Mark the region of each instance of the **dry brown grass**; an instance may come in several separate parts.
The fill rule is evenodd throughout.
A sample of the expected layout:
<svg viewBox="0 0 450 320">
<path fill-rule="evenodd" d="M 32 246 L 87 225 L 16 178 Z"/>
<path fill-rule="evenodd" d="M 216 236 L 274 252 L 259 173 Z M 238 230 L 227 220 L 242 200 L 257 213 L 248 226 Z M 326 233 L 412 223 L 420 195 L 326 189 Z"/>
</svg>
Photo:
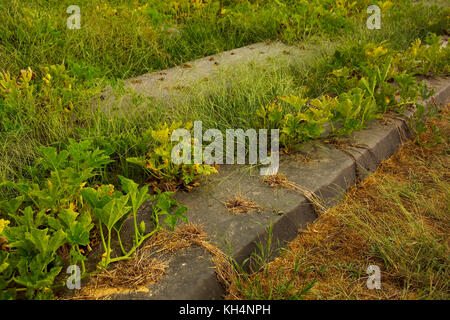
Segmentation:
<svg viewBox="0 0 450 320">
<path fill-rule="evenodd" d="M 409 140 L 391 159 L 383 162 L 375 173 L 349 191 L 344 200 L 336 207 L 321 215 L 315 223 L 300 233 L 279 258 L 264 267 L 263 271 L 248 275 L 249 281 L 242 281 L 243 277 L 236 278 L 229 290 L 228 298 L 233 299 L 249 298 L 258 299 L 278 298 L 283 299 L 294 296 L 295 291 L 314 281 L 315 285 L 307 294 L 306 299 L 449 299 L 450 285 L 449 255 L 450 203 L 450 106 L 441 111 L 442 119 L 433 119 L 428 124 L 429 130 L 421 136 L 421 146 Z M 381 290 L 369 290 L 366 285 L 367 267 L 373 263 L 381 268 Z M 287 280 L 292 285 L 287 287 Z"/>
<path fill-rule="evenodd" d="M 234 214 L 240 214 L 254 212 L 260 213 L 262 212 L 262 208 L 256 204 L 256 203 L 251 200 L 245 199 L 243 195 L 239 194 L 236 194 L 233 199 L 229 200 L 224 203 L 228 211 Z"/>
<path fill-rule="evenodd" d="M 102 270 L 102 272 L 94 275 L 90 278 L 89 283 L 82 288 L 72 299 L 80 300 L 91 299 L 99 299 L 103 300 L 110 299 L 111 295 L 115 294 L 137 292 L 149 292 L 148 286 L 162 279 L 165 274 L 165 270 L 170 262 L 170 257 L 178 251 L 193 245 L 203 248 L 212 255 L 211 260 L 215 265 L 218 278 L 222 283 L 227 284 L 231 276 L 232 270 L 227 256 L 215 246 L 208 242 L 207 234 L 204 232 L 203 227 L 197 224 L 190 223 L 175 228 L 174 231 L 163 230 L 157 233 L 146 241 L 144 246 L 137 251 L 136 255 L 133 259 L 116 263 L 108 270 Z"/>
<path fill-rule="evenodd" d="M 318 214 L 322 213 L 327 209 L 323 205 L 321 199 L 315 194 L 309 190 L 296 184 L 296 183 L 289 181 L 284 175 L 279 174 L 272 175 L 263 177 L 262 181 L 272 187 L 279 187 L 288 189 L 293 190 L 298 192 L 304 196 L 311 202 L 315 209 Z"/>
<path fill-rule="evenodd" d="M 158 259 L 150 257 L 147 251 L 142 249 L 137 252 L 136 257 L 130 260 L 118 262 L 109 270 L 105 270 L 91 277 L 88 284 L 81 289 L 73 298 L 77 300 L 85 300 L 89 299 L 100 300 L 105 300 L 110 299 L 112 294 L 128 293 L 133 292 L 148 292 L 147 286 L 162 279 L 169 261 L 162 261 Z"/>
</svg>

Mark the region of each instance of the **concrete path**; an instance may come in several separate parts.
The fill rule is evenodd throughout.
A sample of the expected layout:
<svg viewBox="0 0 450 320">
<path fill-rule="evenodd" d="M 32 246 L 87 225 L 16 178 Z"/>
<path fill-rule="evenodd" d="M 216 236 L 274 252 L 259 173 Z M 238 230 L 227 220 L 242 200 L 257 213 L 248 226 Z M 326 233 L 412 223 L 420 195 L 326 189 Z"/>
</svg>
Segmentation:
<svg viewBox="0 0 450 320">
<path fill-rule="evenodd" d="M 226 70 L 238 69 L 250 63 L 263 64 L 269 61 L 279 61 L 284 64 L 301 62 L 307 65 L 323 54 L 331 52 L 335 45 L 329 42 L 324 42 L 316 45 L 308 44 L 293 46 L 278 42 L 265 42 L 251 45 L 210 56 L 180 65 L 170 69 L 145 74 L 125 81 L 124 86 L 128 93 L 118 96 L 110 86 L 104 89 L 98 100 L 104 113 L 109 113 L 113 110 L 117 110 L 120 115 L 130 115 L 134 107 L 133 96 L 150 99 L 159 104 L 168 105 L 173 105 L 177 99 L 189 99 L 191 88 L 207 82 L 212 83 Z"/>
<path fill-rule="evenodd" d="M 176 199 L 189 209 L 187 216 L 190 222 L 202 224 L 211 242 L 227 254 L 231 248 L 232 257 L 240 263 L 256 250 L 258 241 L 264 244 L 268 236 L 268 227 L 273 224 L 272 237 L 273 249 L 283 245 L 297 236 L 298 230 L 315 221 L 317 213 L 308 199 L 297 191 L 281 188 L 273 188 L 262 182 L 259 170 L 244 166 L 221 166 L 219 174 L 204 178 L 199 187 L 190 193 L 180 192 L 175 194 Z M 347 189 L 365 177 L 369 172 L 373 172 L 382 161 L 389 158 L 412 133 L 407 126 L 407 116 L 404 121 L 396 118 L 389 122 L 375 121 L 369 123 L 367 129 L 354 132 L 349 139 L 350 144 L 344 151 L 320 142 L 306 143 L 300 153 L 281 156 L 279 173 L 285 176 L 288 180 L 313 192 L 321 198 L 326 207 L 334 206 L 344 195 Z M 221 299 L 224 293 L 224 289 L 217 278 L 210 254 L 203 249 L 195 246 L 177 252 L 171 260 L 163 280 L 150 286 L 148 292 L 125 293 L 113 295 L 111 299 Z M 262 213 L 254 212 L 237 215 L 229 213 L 223 204 L 239 193 L 262 208 Z M 431 86 L 437 93 L 425 103 L 443 106 L 450 102 L 450 79 L 437 79 L 429 82 Z M 150 223 L 151 207 L 149 204 L 142 208 L 138 218 Z M 131 221 L 124 226 L 122 239 L 130 238 L 133 231 Z"/>
<path fill-rule="evenodd" d="M 226 166 L 222 165 L 219 174 L 202 179 L 200 187 L 189 193 L 179 192 L 174 197 L 189 209 L 187 216 L 190 222 L 202 224 L 209 237 L 211 242 L 227 253 L 231 249 L 232 257 L 240 263 L 256 250 L 256 243 L 267 238 L 269 225 L 273 225 L 272 242 L 275 246 L 282 245 L 296 237 L 299 229 L 314 221 L 317 217 L 317 213 L 308 199 L 297 191 L 280 188 L 272 188 L 262 182 L 258 169 L 243 165 Z M 372 121 L 367 129 L 355 132 L 350 136 L 351 145 L 360 147 L 349 147 L 342 151 L 333 146 L 317 142 L 306 143 L 300 153 L 283 156 L 280 160 L 280 173 L 286 176 L 288 180 L 313 192 L 321 198 L 326 206 L 330 207 L 337 203 L 349 187 L 365 177 L 368 172 L 373 172 L 383 160 L 389 158 L 399 147 L 406 138 L 412 135 L 406 124 L 407 120 L 392 119 L 391 122 Z M 241 65 L 246 63 L 268 59 L 276 59 L 281 56 L 304 57 L 306 64 L 314 59 L 314 48 L 304 48 L 292 47 L 279 43 L 260 43 L 205 58 L 161 72 L 155 72 L 126 81 L 126 87 L 145 97 L 167 101 L 173 98 L 173 88 L 181 85 L 186 87 L 204 79 L 213 82 L 221 66 Z M 221 299 L 224 291 L 217 279 L 210 254 L 200 247 L 191 247 L 177 252 L 171 261 L 163 280 L 149 287 L 149 291 L 114 295 L 112 299 Z M 228 212 L 223 204 L 239 192 L 262 208 L 262 212 L 234 215 Z M 436 103 L 443 106 L 450 101 L 450 82 L 447 78 L 429 81 L 436 93 L 427 103 Z M 140 210 L 139 218 L 150 223 L 151 207 L 149 203 Z M 126 96 L 120 99 L 119 109 L 124 111 L 132 108 L 130 97 Z M 123 231 L 122 239 L 132 238 L 133 226 L 129 223 L 125 223 Z M 114 105 L 114 96 L 106 90 L 109 96 L 104 98 L 105 106 Z"/>
</svg>

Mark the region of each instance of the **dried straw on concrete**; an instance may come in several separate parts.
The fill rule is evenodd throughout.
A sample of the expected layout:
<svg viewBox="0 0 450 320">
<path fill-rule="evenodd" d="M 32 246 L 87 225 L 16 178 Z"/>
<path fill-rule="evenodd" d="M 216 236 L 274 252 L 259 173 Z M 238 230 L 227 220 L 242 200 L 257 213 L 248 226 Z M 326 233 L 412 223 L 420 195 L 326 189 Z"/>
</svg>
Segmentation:
<svg viewBox="0 0 450 320">
<path fill-rule="evenodd" d="M 212 255 L 211 260 L 216 267 L 216 272 L 219 280 L 225 285 L 229 285 L 232 269 L 227 256 L 216 247 L 208 242 L 207 235 L 200 225 L 190 223 L 185 225 L 177 227 L 174 231 L 162 230 L 147 240 L 144 246 L 138 250 L 135 257 L 130 260 L 118 262 L 113 265 L 111 269 L 105 270 L 91 277 L 89 283 L 71 299 L 83 300 L 84 299 L 100 299 L 105 300 L 111 298 L 111 295 L 121 293 L 140 292 L 138 291 L 149 292 L 148 286 L 162 279 L 166 269 L 170 261 L 170 256 L 182 249 L 195 245 L 203 248 Z"/>
<path fill-rule="evenodd" d="M 226 201 L 224 204 L 229 212 L 236 214 L 248 213 L 256 211 L 257 213 L 261 213 L 262 212 L 262 208 L 252 201 L 244 198 L 241 194 L 236 194 L 233 199 Z"/>
<path fill-rule="evenodd" d="M 309 190 L 294 183 L 290 181 L 284 176 L 280 174 L 274 174 L 276 175 L 265 176 L 262 181 L 272 187 L 280 187 L 289 189 L 294 190 L 305 196 L 312 204 L 318 213 L 326 212 L 326 208 L 322 204 L 321 199 L 315 194 Z"/>
</svg>

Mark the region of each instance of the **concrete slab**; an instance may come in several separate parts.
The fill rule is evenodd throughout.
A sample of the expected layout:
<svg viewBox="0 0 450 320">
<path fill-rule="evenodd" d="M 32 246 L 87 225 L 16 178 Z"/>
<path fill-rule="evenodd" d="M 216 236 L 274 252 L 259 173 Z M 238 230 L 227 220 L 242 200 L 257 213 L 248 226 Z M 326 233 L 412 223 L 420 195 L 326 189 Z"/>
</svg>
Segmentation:
<svg viewBox="0 0 450 320">
<path fill-rule="evenodd" d="M 216 279 L 214 267 L 210 260 L 211 255 L 203 249 L 198 247 L 189 247 L 177 253 L 170 263 L 166 271 L 170 277 L 166 277 L 164 280 L 152 285 L 149 292 L 141 292 L 126 294 L 119 294 L 113 297 L 115 300 L 147 300 L 151 299 L 168 300 L 211 300 L 215 298 L 220 298 L 223 293 L 223 289 Z"/>
<path fill-rule="evenodd" d="M 304 228 L 318 217 L 309 200 L 297 191 L 271 187 L 262 182 L 258 168 L 241 165 L 222 165 L 218 174 L 200 180 L 201 186 L 189 193 L 179 192 L 174 197 L 189 209 L 187 216 L 189 221 L 203 225 L 213 244 L 226 253 L 231 252 L 232 257 L 239 262 L 245 261 L 255 250 L 257 241 L 263 243 L 268 236 L 268 227 L 273 224 L 272 241 L 275 248 L 296 237 L 298 230 Z M 354 132 L 348 141 L 354 146 L 340 150 L 330 145 L 315 142 L 304 144 L 299 153 L 281 156 L 279 173 L 290 181 L 311 191 L 320 197 L 327 208 L 336 204 L 348 188 L 377 168 L 380 162 L 390 157 L 398 148 L 404 139 L 411 136 L 405 121 L 393 119 L 389 122 L 372 121 L 365 130 Z M 125 87 L 146 98 L 157 99 L 165 103 L 183 96 L 173 89 L 180 86 L 187 87 L 205 79 L 213 82 L 223 66 L 240 65 L 251 62 L 288 56 L 293 59 L 304 58 L 305 64 L 315 57 L 311 53 L 318 48 L 301 48 L 287 46 L 281 43 L 260 43 L 205 58 L 164 71 L 151 73 L 126 81 Z M 217 280 L 210 256 L 204 249 L 193 247 L 176 252 L 163 280 L 149 287 L 149 292 L 115 295 L 112 299 L 220 299 L 224 292 Z M 262 211 L 236 215 L 227 211 L 224 202 L 233 198 L 237 193 L 261 206 Z M 117 102 L 110 88 L 104 92 L 102 105 L 109 111 L 114 107 L 130 113 L 132 95 L 124 95 Z M 447 104 L 450 96 L 450 84 L 448 78 L 428 81 L 437 92 L 428 103 Z M 130 244 L 133 226 L 130 220 L 125 223 L 121 234 L 127 248 Z M 151 207 L 148 203 L 139 211 L 139 220 L 151 221 Z"/>
<path fill-rule="evenodd" d="M 250 63 L 263 64 L 268 61 L 275 60 L 287 65 L 294 62 L 308 65 L 323 53 L 330 53 L 336 44 L 329 42 L 314 44 L 287 45 L 281 42 L 261 42 L 192 61 L 170 69 L 149 73 L 124 81 L 124 87 L 116 92 L 111 86 L 106 87 L 94 102 L 99 104 L 102 111 L 108 114 L 113 112 L 123 116 L 127 116 L 136 111 L 135 104 L 136 97 L 147 99 L 151 99 L 154 103 L 169 106 L 176 103 L 180 99 L 189 99 L 189 91 L 200 83 L 213 82 L 225 70 L 233 70 Z"/>
<path fill-rule="evenodd" d="M 268 236 L 268 226 L 273 223 L 273 246 L 277 247 L 294 238 L 300 229 L 313 222 L 317 217 L 310 202 L 296 191 L 269 187 L 262 182 L 257 170 L 244 166 L 223 166 L 219 174 L 204 180 L 199 188 L 190 193 L 177 193 L 175 198 L 189 208 L 188 219 L 203 225 L 212 242 L 226 253 L 230 248 L 233 258 L 240 262 L 249 257 L 256 248 L 255 242 L 262 241 Z M 396 123 L 384 123 L 374 120 L 366 129 L 354 132 L 349 140 L 360 148 L 347 148 L 345 152 L 317 142 L 305 144 L 300 154 L 284 155 L 280 160 L 280 173 L 284 175 L 291 181 L 312 191 L 321 197 L 327 206 L 333 206 L 350 186 L 355 183 L 358 175 L 364 175 L 375 170 L 381 161 L 390 157 L 398 148 L 406 136 L 411 136 L 404 121 L 392 120 Z M 150 286 L 150 293 L 142 293 L 113 296 L 117 299 L 220 299 L 224 291 L 218 282 L 211 262 L 207 261 L 208 254 L 201 248 L 191 248 L 176 254 L 164 279 L 160 283 Z M 263 208 L 263 212 L 233 215 L 228 212 L 222 202 L 230 199 L 236 193 L 240 193 Z M 436 89 L 436 95 L 427 103 L 437 102 L 442 105 L 450 102 L 450 80 L 431 80 L 431 85 Z M 148 208 L 142 211 L 141 215 L 148 215 Z M 309 161 L 303 162 L 306 155 Z"/>
<path fill-rule="evenodd" d="M 298 231 L 314 221 L 317 216 L 308 200 L 294 191 L 282 189 L 273 189 L 263 184 L 256 170 L 241 168 L 224 168 L 218 176 L 211 178 L 193 193 L 177 193 L 177 200 L 190 208 L 188 217 L 191 221 L 203 224 L 213 243 L 226 252 L 231 244 L 232 256 L 239 262 L 250 256 L 255 249 L 255 241 L 266 239 L 268 225 L 273 222 L 273 244 L 280 245 L 296 236 Z M 318 143 L 305 144 L 301 157 L 297 154 L 284 156 L 280 160 L 280 172 L 290 180 L 320 195 L 328 206 L 332 206 L 344 194 L 346 189 L 355 183 L 359 168 L 361 175 L 374 171 L 380 162 L 390 157 L 410 134 L 404 121 L 394 120 L 397 124 L 374 121 L 368 125 L 367 129 L 355 132 L 351 136 L 350 140 L 355 145 L 365 146 L 361 148 L 347 149 L 353 156 L 329 146 Z M 229 215 L 221 202 L 231 197 L 236 192 L 240 192 L 266 209 L 262 214 L 253 213 L 237 216 Z M 207 299 L 220 299 L 220 292 L 212 279 L 216 277 L 210 268 L 204 266 L 202 275 L 208 275 L 209 279 L 200 278 L 198 293 L 191 295 L 188 299 L 204 298 L 204 283 L 211 285 Z M 442 105 L 450 102 L 450 80 L 433 80 L 429 83 L 436 90 L 436 94 L 428 103 L 435 101 Z M 187 295 L 174 293 L 183 291 L 174 288 L 187 287 L 192 293 L 191 282 L 199 268 L 197 268 L 195 273 L 189 274 L 178 283 L 169 272 L 164 282 L 175 282 L 170 298 L 181 298 Z M 157 299 L 169 297 L 142 294 L 143 298 Z M 302 161 L 305 155 L 311 160 L 306 163 Z M 285 212 L 275 216 L 274 212 Z"/>
</svg>

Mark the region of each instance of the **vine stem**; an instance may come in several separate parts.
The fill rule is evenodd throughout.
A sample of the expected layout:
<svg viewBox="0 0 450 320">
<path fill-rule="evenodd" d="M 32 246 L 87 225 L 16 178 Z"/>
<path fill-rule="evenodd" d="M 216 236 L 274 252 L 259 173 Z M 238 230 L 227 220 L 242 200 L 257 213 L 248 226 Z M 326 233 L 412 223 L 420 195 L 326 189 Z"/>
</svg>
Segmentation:
<svg viewBox="0 0 450 320">
<path fill-rule="evenodd" d="M 123 254 L 125 255 L 126 254 L 126 250 L 124 248 L 121 240 L 120 231 L 116 230 L 117 235 L 119 244 Z"/>
<path fill-rule="evenodd" d="M 111 248 L 110 250 L 111 240 L 111 229 L 108 229 L 108 239 L 106 255 L 105 267 L 107 267 L 109 265 L 110 261 L 110 256 Z"/>
<path fill-rule="evenodd" d="M 127 260 L 131 258 L 131 256 L 142 243 L 151 236 L 158 231 L 159 231 L 159 227 L 158 227 L 148 234 L 142 237 L 136 245 L 125 255 L 121 257 L 114 258 L 110 260 L 109 259 L 109 263 L 118 262 L 118 261 Z"/>
<path fill-rule="evenodd" d="M 132 209 L 133 211 L 133 219 L 134 221 L 135 235 L 134 243 L 136 246 L 138 242 L 140 237 L 141 237 L 141 235 L 138 229 L 137 224 L 136 212 L 137 210 Z"/>
<path fill-rule="evenodd" d="M 102 243 L 105 251 L 105 253 L 107 249 L 105 239 L 103 233 L 102 227 L 102 223 L 100 219 L 99 220 L 99 227 Z"/>
<path fill-rule="evenodd" d="M 82 260 L 81 259 L 82 271 L 83 274 L 86 272 L 85 265 L 84 261 Z M 78 243 L 76 246 L 76 249 L 81 256 L 81 252 Z"/>
</svg>

